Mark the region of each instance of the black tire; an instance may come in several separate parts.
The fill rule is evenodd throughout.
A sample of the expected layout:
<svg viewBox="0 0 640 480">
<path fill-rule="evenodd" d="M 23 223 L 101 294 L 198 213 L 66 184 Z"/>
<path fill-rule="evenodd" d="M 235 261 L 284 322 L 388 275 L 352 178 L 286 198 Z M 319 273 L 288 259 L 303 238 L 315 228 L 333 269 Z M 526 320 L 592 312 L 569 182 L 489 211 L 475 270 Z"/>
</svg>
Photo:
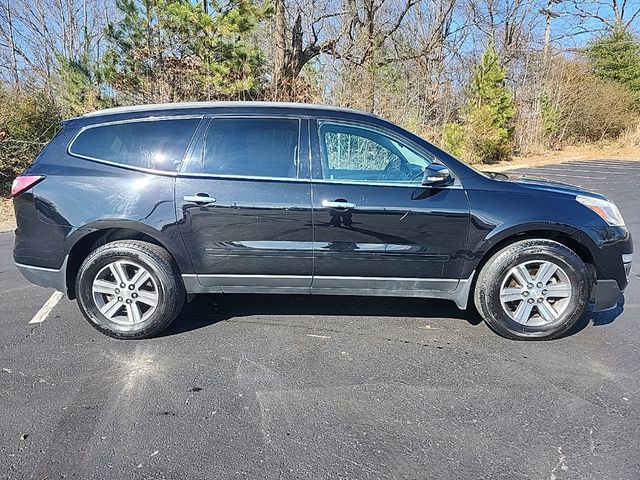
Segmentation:
<svg viewBox="0 0 640 480">
<path fill-rule="evenodd" d="M 122 240 L 108 243 L 92 251 L 79 268 L 75 286 L 78 305 L 88 322 L 95 328 L 106 335 L 120 339 L 139 339 L 152 337 L 163 331 L 180 313 L 185 301 L 185 289 L 173 258 L 165 249 L 147 242 L 134 240 Z M 93 289 L 94 281 L 100 272 L 115 261 L 123 261 L 130 265 L 141 266 L 150 274 L 149 287 L 157 298 L 157 302 L 153 309 L 142 315 L 140 323 L 124 324 L 111 319 L 102 314 L 96 302 L 102 299 L 105 303 L 114 299 L 112 296 L 102 296 L 95 301 Z M 128 312 L 128 306 L 122 305 L 124 312 Z M 130 294 L 123 289 L 125 296 Z"/>
<path fill-rule="evenodd" d="M 591 280 L 585 265 L 576 253 L 561 243 L 544 239 L 528 239 L 510 244 L 493 255 L 485 264 L 478 276 L 474 293 L 474 299 L 476 307 L 488 326 L 496 333 L 506 338 L 524 340 L 549 340 L 563 336 L 579 322 L 584 314 L 589 302 L 591 290 Z M 516 321 L 509 316 L 503 307 L 500 297 L 502 282 L 513 267 L 527 261 L 548 261 L 560 267 L 566 274 L 571 285 L 571 298 L 561 315 L 548 325 L 525 325 Z"/>
</svg>

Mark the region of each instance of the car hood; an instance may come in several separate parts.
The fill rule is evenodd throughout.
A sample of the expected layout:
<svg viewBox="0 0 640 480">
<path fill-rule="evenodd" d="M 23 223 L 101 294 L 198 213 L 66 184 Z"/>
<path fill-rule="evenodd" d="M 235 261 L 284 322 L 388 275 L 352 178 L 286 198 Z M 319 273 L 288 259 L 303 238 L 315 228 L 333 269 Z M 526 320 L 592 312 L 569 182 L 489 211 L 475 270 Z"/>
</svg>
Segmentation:
<svg viewBox="0 0 640 480">
<path fill-rule="evenodd" d="M 521 174 L 498 172 L 483 172 L 495 181 L 511 183 L 523 188 L 543 192 L 570 195 L 570 196 L 583 195 L 606 199 L 608 198 L 601 194 L 587 190 L 580 186 L 543 178 Z"/>
</svg>

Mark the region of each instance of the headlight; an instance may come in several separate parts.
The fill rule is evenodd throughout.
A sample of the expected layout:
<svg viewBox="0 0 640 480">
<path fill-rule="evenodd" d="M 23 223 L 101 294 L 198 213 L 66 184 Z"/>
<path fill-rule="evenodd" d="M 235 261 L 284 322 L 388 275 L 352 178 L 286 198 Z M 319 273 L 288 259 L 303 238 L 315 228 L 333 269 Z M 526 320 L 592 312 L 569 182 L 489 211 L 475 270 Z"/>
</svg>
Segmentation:
<svg viewBox="0 0 640 480">
<path fill-rule="evenodd" d="M 576 196 L 576 200 L 596 213 L 611 226 L 625 226 L 624 220 L 620 212 L 614 203 L 610 201 L 588 196 L 580 195 Z"/>
</svg>

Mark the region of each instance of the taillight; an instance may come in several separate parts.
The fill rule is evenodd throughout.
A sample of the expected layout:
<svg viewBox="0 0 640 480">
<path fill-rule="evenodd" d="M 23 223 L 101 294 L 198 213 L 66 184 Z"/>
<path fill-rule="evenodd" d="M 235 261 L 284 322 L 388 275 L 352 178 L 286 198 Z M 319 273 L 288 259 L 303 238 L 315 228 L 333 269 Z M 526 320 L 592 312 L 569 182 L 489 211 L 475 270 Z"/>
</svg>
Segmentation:
<svg viewBox="0 0 640 480">
<path fill-rule="evenodd" d="M 30 175 L 22 175 L 15 178 L 12 184 L 11 192 L 11 196 L 14 197 L 34 186 L 43 179 L 45 178 L 44 176 Z"/>
</svg>

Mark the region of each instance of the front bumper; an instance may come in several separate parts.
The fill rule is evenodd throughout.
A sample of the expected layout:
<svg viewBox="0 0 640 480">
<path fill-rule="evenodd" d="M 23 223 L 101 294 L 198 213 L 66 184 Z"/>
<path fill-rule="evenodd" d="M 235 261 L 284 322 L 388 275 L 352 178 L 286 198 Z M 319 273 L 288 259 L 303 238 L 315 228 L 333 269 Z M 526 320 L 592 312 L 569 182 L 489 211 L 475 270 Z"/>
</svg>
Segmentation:
<svg viewBox="0 0 640 480">
<path fill-rule="evenodd" d="M 68 296 L 68 292 L 66 279 L 67 261 L 68 257 L 65 257 L 63 264 L 59 269 L 46 268 L 22 264 L 16 262 L 15 265 L 20 272 L 27 280 L 36 285 L 48 288 L 52 288 L 61 292 Z"/>
<path fill-rule="evenodd" d="M 595 311 L 603 311 L 615 307 L 623 292 L 628 284 L 633 256 L 633 242 L 628 228 L 624 227 L 600 226 L 588 226 L 575 231 L 572 235 L 573 239 L 588 249 L 593 261 L 593 285 L 591 299 Z"/>
<path fill-rule="evenodd" d="M 591 300 L 594 305 L 594 311 L 596 312 L 608 310 L 615 307 L 623 294 L 624 288 L 621 289 L 617 281 L 613 279 L 599 279 L 594 284 L 592 289 Z M 633 258 L 633 254 L 622 254 L 622 261 L 627 282 L 629 278 Z"/>
<path fill-rule="evenodd" d="M 622 256 L 625 273 L 628 282 L 630 275 L 633 258 L 633 253 L 628 253 L 630 254 L 623 254 Z"/>
<path fill-rule="evenodd" d="M 614 280 L 599 280 L 594 283 L 592 290 L 591 301 L 594 305 L 593 310 L 597 312 L 608 310 L 614 308 L 623 294 L 623 291 L 619 288 L 618 283 Z"/>
</svg>

